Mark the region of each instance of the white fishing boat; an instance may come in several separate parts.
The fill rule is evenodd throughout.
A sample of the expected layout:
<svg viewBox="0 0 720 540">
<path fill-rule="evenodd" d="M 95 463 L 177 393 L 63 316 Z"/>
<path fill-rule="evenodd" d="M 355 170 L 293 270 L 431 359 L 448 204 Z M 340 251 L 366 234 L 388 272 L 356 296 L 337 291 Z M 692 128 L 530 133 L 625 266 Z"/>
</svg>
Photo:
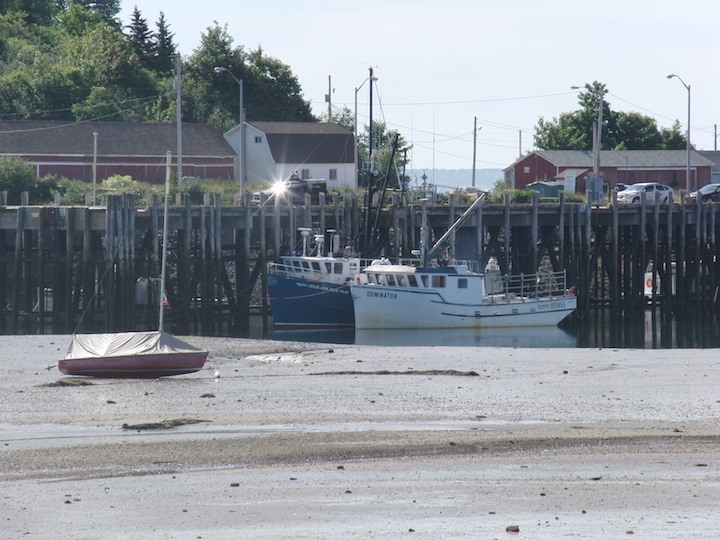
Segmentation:
<svg viewBox="0 0 720 540">
<path fill-rule="evenodd" d="M 465 263 L 433 267 L 417 267 L 406 265 L 371 265 L 362 271 L 360 282 L 351 285 L 356 329 L 416 329 L 482 328 L 555 326 L 577 308 L 577 298 L 567 285 L 565 271 L 523 275 L 501 276 L 498 270 L 485 273 L 471 272 Z"/>
<path fill-rule="evenodd" d="M 423 206 L 423 231 L 420 250 L 414 253 L 420 256 L 421 266 L 405 265 L 370 265 L 363 270 L 351 287 L 356 330 L 375 329 L 424 329 L 527 327 L 555 326 L 577 308 L 577 299 L 572 288 L 568 286 L 565 271 L 548 271 L 535 274 L 519 274 L 501 275 L 499 268 L 479 272 L 471 271 L 468 264 L 449 264 L 441 258 L 433 265 L 427 264 L 432 254 L 439 252 L 443 244 L 480 204 L 485 196 L 481 196 L 429 250 L 425 250 L 427 233 L 426 205 Z"/>
</svg>

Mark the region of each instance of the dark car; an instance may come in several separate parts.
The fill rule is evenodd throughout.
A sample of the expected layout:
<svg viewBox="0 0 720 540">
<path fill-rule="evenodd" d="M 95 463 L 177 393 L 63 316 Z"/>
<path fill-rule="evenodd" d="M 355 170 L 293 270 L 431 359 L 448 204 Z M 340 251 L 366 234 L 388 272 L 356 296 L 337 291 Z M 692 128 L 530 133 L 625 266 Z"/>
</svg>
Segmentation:
<svg viewBox="0 0 720 540">
<path fill-rule="evenodd" d="M 698 197 L 698 194 L 700 194 L 701 202 L 716 202 L 720 201 L 720 183 L 712 183 L 704 186 L 697 191 L 690 193 L 689 197 L 694 200 Z"/>
</svg>

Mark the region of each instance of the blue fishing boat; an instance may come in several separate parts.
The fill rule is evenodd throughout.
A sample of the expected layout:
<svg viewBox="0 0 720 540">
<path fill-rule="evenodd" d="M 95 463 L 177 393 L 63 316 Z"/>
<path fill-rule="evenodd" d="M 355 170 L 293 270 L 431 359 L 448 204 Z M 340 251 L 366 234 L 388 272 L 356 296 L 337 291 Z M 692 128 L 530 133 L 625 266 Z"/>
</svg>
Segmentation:
<svg viewBox="0 0 720 540">
<path fill-rule="evenodd" d="M 354 313 L 350 285 L 361 271 L 362 261 L 351 252 L 350 248 L 339 249 L 339 237 L 332 230 L 328 231 L 331 249 L 324 253 L 325 235 L 319 234 L 313 236 L 312 247 L 310 243 L 311 229 L 301 227 L 302 243 L 302 250 L 300 254 L 281 256 L 280 262 L 267 264 L 267 281 L 274 326 L 281 329 L 306 328 L 345 328 L 354 326 Z"/>
</svg>

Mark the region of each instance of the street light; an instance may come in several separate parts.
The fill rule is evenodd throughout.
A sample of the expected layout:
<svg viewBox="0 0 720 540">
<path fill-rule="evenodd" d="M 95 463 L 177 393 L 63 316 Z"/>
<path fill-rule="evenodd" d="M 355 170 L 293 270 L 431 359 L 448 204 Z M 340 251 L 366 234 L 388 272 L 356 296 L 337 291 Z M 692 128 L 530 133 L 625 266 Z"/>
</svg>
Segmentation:
<svg viewBox="0 0 720 540">
<path fill-rule="evenodd" d="M 242 197 L 244 192 L 245 182 L 245 173 L 246 169 L 245 164 L 245 137 L 244 114 L 243 91 L 243 80 L 238 78 L 228 69 L 224 67 L 218 66 L 214 68 L 214 72 L 218 74 L 225 72 L 231 76 L 239 85 L 239 142 L 238 151 L 239 155 L 238 164 L 236 167 L 236 173 L 239 183 L 239 192 Z"/>
<path fill-rule="evenodd" d="M 687 106 L 687 120 L 686 155 L 686 186 L 689 191 L 694 191 L 698 188 L 695 185 L 695 190 L 691 190 L 691 171 L 690 154 L 691 144 L 690 140 L 691 118 L 691 89 L 690 85 L 686 84 L 681 77 L 675 74 L 670 74 L 666 76 L 669 79 L 676 78 L 685 86 L 688 95 Z"/>
<path fill-rule="evenodd" d="M 355 88 L 355 110 L 354 127 L 355 125 L 354 134 L 354 151 L 355 173 L 355 178 L 357 183 L 358 175 L 358 124 L 357 101 L 357 97 L 358 93 L 367 81 L 377 81 L 378 79 L 372 75 L 372 68 L 370 68 L 370 74 L 361 84 L 361 85 Z M 370 122 L 372 123 L 372 118 L 370 118 Z"/>
</svg>

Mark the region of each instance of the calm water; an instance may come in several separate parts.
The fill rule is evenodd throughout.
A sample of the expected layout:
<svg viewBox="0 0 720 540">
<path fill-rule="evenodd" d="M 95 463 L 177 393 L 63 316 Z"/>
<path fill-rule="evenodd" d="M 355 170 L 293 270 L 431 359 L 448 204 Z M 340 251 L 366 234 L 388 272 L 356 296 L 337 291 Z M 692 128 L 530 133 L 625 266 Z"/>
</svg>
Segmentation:
<svg viewBox="0 0 720 540">
<path fill-rule="evenodd" d="M 699 313 L 682 316 L 663 313 L 659 310 L 648 310 L 634 317 L 617 317 L 605 309 L 591 310 L 582 320 L 567 319 L 559 327 L 508 329 L 456 330 L 373 330 L 273 331 L 271 319 L 267 318 L 268 328 L 264 330 L 262 316 L 251 317 L 251 330 L 242 334 L 219 333 L 214 335 L 283 341 L 305 341 L 332 344 L 348 344 L 394 346 L 455 346 L 553 348 L 626 348 L 649 349 L 700 348 L 720 348 L 720 317 L 712 313 Z M 19 334 L 37 334 L 38 328 L 24 328 Z"/>
<path fill-rule="evenodd" d="M 365 330 L 283 331 L 271 332 L 264 337 L 279 341 L 307 341 L 332 344 L 336 343 L 393 346 L 411 345 L 432 346 L 540 347 L 547 348 L 628 348 L 662 349 L 683 348 L 720 348 L 720 319 L 714 314 L 684 316 L 666 315 L 658 311 L 648 310 L 636 317 L 618 317 L 605 310 L 592 310 L 584 319 L 569 322 L 565 321 L 559 327 L 548 328 L 507 329 L 412 331 L 388 330 Z"/>
</svg>

